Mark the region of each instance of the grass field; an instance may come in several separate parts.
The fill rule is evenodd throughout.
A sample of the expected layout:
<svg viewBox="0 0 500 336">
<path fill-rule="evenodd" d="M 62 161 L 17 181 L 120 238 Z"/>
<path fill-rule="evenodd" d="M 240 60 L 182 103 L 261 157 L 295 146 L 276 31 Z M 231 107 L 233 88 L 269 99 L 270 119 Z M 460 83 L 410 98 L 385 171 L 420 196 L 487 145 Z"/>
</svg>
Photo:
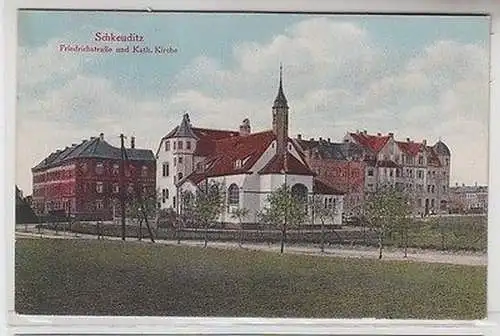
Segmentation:
<svg viewBox="0 0 500 336">
<path fill-rule="evenodd" d="M 135 315 L 284 317 L 347 318 L 375 317 L 380 318 L 457 319 L 478 319 L 486 316 L 486 267 L 481 267 L 350 259 L 299 255 L 284 255 L 259 251 L 204 249 L 196 247 L 164 246 L 131 242 L 87 240 L 21 239 L 16 242 L 16 312 L 23 314 Z"/>
</svg>

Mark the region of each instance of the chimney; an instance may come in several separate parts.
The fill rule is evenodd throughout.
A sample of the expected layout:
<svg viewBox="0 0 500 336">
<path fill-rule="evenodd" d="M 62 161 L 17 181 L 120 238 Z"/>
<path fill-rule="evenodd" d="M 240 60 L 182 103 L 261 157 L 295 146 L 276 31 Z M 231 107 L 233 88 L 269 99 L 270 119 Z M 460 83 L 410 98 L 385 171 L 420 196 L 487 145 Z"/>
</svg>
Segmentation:
<svg viewBox="0 0 500 336">
<path fill-rule="evenodd" d="M 329 138 L 327 140 L 329 144 L 331 142 L 331 138 Z"/>
<path fill-rule="evenodd" d="M 242 122 L 242 123 L 239 128 L 239 132 L 240 136 L 248 136 L 251 132 L 250 120 L 247 118 L 245 118 Z"/>
<path fill-rule="evenodd" d="M 319 142 L 322 142 L 323 141 L 322 137 L 319 137 Z"/>
<path fill-rule="evenodd" d="M 95 140 L 97 138 L 93 136 L 92 137 L 91 135 L 90 140 Z"/>
<path fill-rule="evenodd" d="M 457 182 L 455 184 L 457 188 L 459 185 L 459 183 Z"/>
<path fill-rule="evenodd" d="M 100 133 L 99 137 L 102 142 L 104 139 L 104 133 Z"/>
<path fill-rule="evenodd" d="M 298 140 L 302 140 L 302 135 L 300 134 L 298 134 L 297 137 Z"/>
<path fill-rule="evenodd" d="M 478 185 L 477 181 L 476 183 L 475 181 L 475 187 L 479 186 Z"/>
<path fill-rule="evenodd" d="M 410 141 L 410 138 L 408 137 L 407 136 L 406 140 L 409 144 Z"/>
<path fill-rule="evenodd" d="M 314 138 L 310 138 L 309 142 L 310 141 L 313 142 L 314 140 Z"/>
<path fill-rule="evenodd" d="M 395 136 L 394 135 L 394 133 L 391 132 L 387 134 L 390 136 L 391 137 Z"/>
<path fill-rule="evenodd" d="M 130 142 L 130 148 L 134 149 L 135 147 L 135 138 L 136 137 L 132 136 Z"/>
<path fill-rule="evenodd" d="M 426 146 L 427 146 L 427 142 L 425 138 L 422 142 L 423 145 Z"/>
<path fill-rule="evenodd" d="M 381 133 L 377 133 L 377 135 L 379 138 L 382 134 Z"/>
<path fill-rule="evenodd" d="M 366 135 L 367 134 L 367 130 L 365 130 L 362 132 Z"/>
</svg>

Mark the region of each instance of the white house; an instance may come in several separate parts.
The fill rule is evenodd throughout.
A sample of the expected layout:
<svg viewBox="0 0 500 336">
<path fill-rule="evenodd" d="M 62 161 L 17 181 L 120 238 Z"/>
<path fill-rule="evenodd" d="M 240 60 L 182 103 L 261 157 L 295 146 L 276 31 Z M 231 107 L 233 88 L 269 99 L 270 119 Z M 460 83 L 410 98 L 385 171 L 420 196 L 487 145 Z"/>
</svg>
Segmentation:
<svg viewBox="0 0 500 336">
<path fill-rule="evenodd" d="M 190 191 L 194 194 L 197 189 L 213 181 L 221 182 L 227 189 L 225 210 L 219 219 L 225 223 L 238 222 L 230 216 L 234 208 L 247 208 L 250 214 L 243 221 L 247 223 L 257 222 L 257 211 L 265 208 L 268 194 L 284 184 L 291 187 L 292 193 L 306 199 L 318 194 L 326 208 L 334 205 L 336 209 L 335 224 L 341 224 L 343 205 L 343 194 L 316 178 L 294 141 L 288 137 L 288 117 L 289 107 L 283 91 L 281 71 L 278 93 L 272 108 L 272 129 L 252 134 L 249 120 L 245 118 L 238 131 L 205 129 L 193 127 L 187 114 L 183 116 L 182 123 L 162 138 L 157 154 L 158 173 L 157 185 L 161 193 L 160 208 L 171 208 L 179 212 L 179 196 L 185 191 Z M 313 222 L 320 223 L 317 217 Z"/>
</svg>

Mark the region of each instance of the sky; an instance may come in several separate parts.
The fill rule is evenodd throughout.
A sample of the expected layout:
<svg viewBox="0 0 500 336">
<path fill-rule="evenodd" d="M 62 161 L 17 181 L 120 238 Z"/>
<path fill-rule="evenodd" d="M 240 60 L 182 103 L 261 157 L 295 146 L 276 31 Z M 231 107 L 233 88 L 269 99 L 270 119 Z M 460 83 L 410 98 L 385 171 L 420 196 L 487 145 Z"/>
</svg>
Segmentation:
<svg viewBox="0 0 500 336">
<path fill-rule="evenodd" d="M 180 122 L 184 113 L 189 113 L 193 126 L 236 130 L 243 119 L 249 117 L 253 131 L 271 129 L 271 107 L 277 92 L 280 62 L 283 66 L 284 89 L 290 106 L 289 123 L 290 136 L 301 134 L 303 138 L 328 138 L 339 142 L 347 132 L 366 130 L 370 133 L 394 133 L 397 139 L 433 143 L 441 139 L 452 151 L 451 183 L 488 184 L 489 50 L 489 19 L 485 17 L 394 16 L 275 14 L 66 12 L 21 11 L 18 15 L 16 142 L 16 182 L 26 195 L 32 191 L 31 168 L 52 152 L 102 133 L 111 144 L 118 145 L 120 133 L 136 137 L 136 147 L 157 150 L 161 138 Z M 153 47 L 160 46 L 176 48 L 177 52 L 168 54 L 146 53 L 117 53 L 115 47 Z M 145 37 L 142 42 L 111 42 L 95 41 L 96 32 L 124 35 L 135 34 Z M 60 52 L 60 44 L 113 48 L 112 53 Z"/>
</svg>

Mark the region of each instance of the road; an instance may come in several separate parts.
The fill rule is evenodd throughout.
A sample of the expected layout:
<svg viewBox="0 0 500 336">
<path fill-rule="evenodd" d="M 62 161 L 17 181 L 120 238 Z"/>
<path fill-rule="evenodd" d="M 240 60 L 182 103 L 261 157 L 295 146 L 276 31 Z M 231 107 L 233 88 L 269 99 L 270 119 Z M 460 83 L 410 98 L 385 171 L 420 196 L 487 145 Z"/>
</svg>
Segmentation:
<svg viewBox="0 0 500 336">
<path fill-rule="evenodd" d="M 402 249 L 388 249 L 384 251 L 383 261 L 393 260 L 421 262 L 479 266 L 480 265 L 487 266 L 487 255 L 484 253 L 457 253 L 445 251 L 425 250 L 408 249 L 408 254 L 406 259 Z M 322 256 L 329 257 L 337 257 L 367 259 L 378 259 L 378 249 L 370 247 L 362 247 L 332 246 L 326 247 L 324 253 L 320 252 L 318 247 L 306 246 L 291 246 L 285 246 L 285 253 L 290 254 L 301 254 Z M 19 226 L 16 231 L 16 238 L 40 238 L 63 239 L 97 239 L 97 236 L 86 234 L 77 234 L 70 232 L 66 232 L 60 231 L 56 236 L 55 231 L 43 230 L 41 234 L 36 232 L 34 227 L 28 227 L 27 232 L 24 232 L 24 227 Z M 250 250 L 262 250 L 279 253 L 280 249 L 279 244 L 244 244 L 243 248 Z M 208 246 L 212 248 L 227 249 L 238 249 L 240 248 L 236 242 L 209 242 Z M 203 241 L 181 241 L 180 245 L 187 246 L 203 246 Z M 177 241 L 169 240 L 155 240 L 159 244 L 177 245 Z M 121 240 L 121 237 L 105 237 L 106 240 Z M 137 238 L 127 238 L 127 241 L 134 242 L 138 242 Z M 151 243 L 150 240 L 144 239 L 141 243 Z"/>
</svg>

